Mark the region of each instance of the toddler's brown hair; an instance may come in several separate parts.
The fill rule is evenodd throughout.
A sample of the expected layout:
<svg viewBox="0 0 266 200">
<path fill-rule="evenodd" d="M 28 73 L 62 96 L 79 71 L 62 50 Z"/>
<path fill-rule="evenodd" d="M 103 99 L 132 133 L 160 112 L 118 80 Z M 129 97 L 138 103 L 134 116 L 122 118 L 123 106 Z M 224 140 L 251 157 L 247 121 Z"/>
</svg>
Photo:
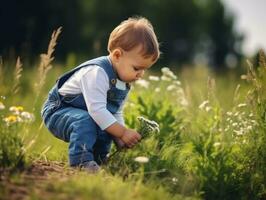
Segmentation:
<svg viewBox="0 0 266 200">
<path fill-rule="evenodd" d="M 129 18 L 126 20 L 121 22 L 121 24 L 119 25 L 111 32 L 108 43 L 108 51 L 111 52 L 116 48 L 121 48 L 125 51 L 129 51 L 138 46 L 138 45 L 142 45 L 141 55 L 146 58 L 148 57 L 152 57 L 152 58 L 155 62 L 159 57 L 160 55 L 159 44 L 152 25 L 146 18 L 142 17 L 131 17 L 133 18 Z"/>
</svg>

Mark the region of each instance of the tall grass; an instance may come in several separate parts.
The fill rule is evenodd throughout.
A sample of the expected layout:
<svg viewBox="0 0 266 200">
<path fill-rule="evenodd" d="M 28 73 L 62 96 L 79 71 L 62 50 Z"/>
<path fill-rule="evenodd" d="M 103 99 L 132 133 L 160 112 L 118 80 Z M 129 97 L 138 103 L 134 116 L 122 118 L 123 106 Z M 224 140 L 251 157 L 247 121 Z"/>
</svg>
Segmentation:
<svg viewBox="0 0 266 200">
<path fill-rule="evenodd" d="M 92 189 L 96 190 L 99 198 L 106 199 L 122 195 L 127 199 L 131 199 L 132 195 L 140 199 L 154 199 L 158 197 L 170 199 L 198 198 L 209 199 L 266 199 L 266 193 L 266 66 L 265 55 L 261 51 L 259 66 L 254 66 L 248 61 L 247 73 L 241 76 L 242 79 L 231 79 L 216 77 L 205 68 L 201 67 L 183 71 L 179 77 L 167 68 L 163 68 L 159 76 L 149 74 L 144 80 L 138 81 L 134 86 L 124 109 L 126 125 L 135 129 L 139 124 L 137 120 L 138 115 L 158 122 L 161 132 L 155 132 L 148 136 L 132 150 L 127 150 L 112 155 L 107 166 L 102 166 L 108 174 L 101 174 L 88 180 L 82 175 L 71 178 L 69 182 L 51 183 L 54 193 L 66 193 L 70 196 L 76 192 L 83 198 L 92 194 Z M 39 114 L 40 107 L 49 88 L 54 82 L 57 77 L 64 69 L 52 68 L 53 54 L 61 28 L 53 33 L 46 53 L 42 54 L 37 74 L 25 70 L 22 75 L 22 64 L 18 58 L 14 74 L 12 87 L 8 88 L 1 85 L 2 91 L 12 90 L 0 95 L 6 97 L 0 100 L 1 129 L 0 136 L 0 161 L 2 168 L 19 168 L 19 163 L 24 162 L 24 155 L 32 159 L 59 160 L 67 163 L 67 145 L 51 136 L 42 124 Z M 18 105 L 10 111 L 10 102 L 19 102 L 30 105 L 36 119 L 30 126 L 28 122 L 21 124 L 22 113 L 29 109 L 23 109 Z M 34 95 L 29 92 L 27 97 L 21 100 L 19 93 L 24 90 L 23 81 L 31 88 L 35 89 Z M 102 184 L 106 176 L 112 195 L 108 196 L 102 195 L 105 188 Z M 0 61 L 0 81 L 5 82 L 3 63 Z M 48 76 L 48 71 L 53 71 L 52 77 Z M 140 158 L 144 158 L 145 162 L 139 162 Z M 127 191 L 126 195 L 118 190 Z M 134 193 L 129 189 L 134 187 Z M 28 76 L 32 78 L 22 80 Z M 111 153 L 116 152 L 113 147 Z M 117 188 L 112 184 L 118 184 Z"/>
<path fill-rule="evenodd" d="M 16 63 L 16 65 L 14 73 L 14 82 L 12 90 L 12 92 L 14 95 L 18 93 L 20 89 L 20 79 L 22 75 L 23 67 L 22 69 L 22 64 L 20 60 L 20 57 L 18 57 Z"/>
<path fill-rule="evenodd" d="M 38 69 L 38 74 L 36 82 L 36 95 L 35 102 L 33 108 L 35 108 L 37 100 L 38 100 L 40 93 L 42 88 L 45 83 L 46 78 L 47 74 L 52 68 L 51 62 L 54 60 L 53 53 L 55 51 L 55 47 L 57 43 L 57 40 L 62 30 L 62 27 L 59 27 L 57 30 L 52 33 L 50 41 L 48 46 L 47 53 L 41 54 L 40 57 L 40 63 Z"/>
<path fill-rule="evenodd" d="M 34 138 L 30 140 L 27 144 L 23 145 L 25 133 L 29 132 L 30 126 L 27 125 L 34 120 L 33 114 L 25 111 L 23 106 L 17 106 L 13 105 L 8 108 L 8 101 L 13 102 L 13 101 L 20 90 L 20 83 L 23 69 L 21 61 L 19 57 L 17 59 L 15 68 L 13 74 L 13 85 L 10 89 L 10 91 L 6 93 L 11 95 L 9 96 L 2 96 L 6 94 L 0 94 L 2 98 L 0 102 L 1 107 L 0 110 L 0 130 L 1 128 L 0 137 L 0 170 L 7 169 L 12 170 L 22 168 L 25 164 L 25 155 L 26 151 L 31 147 L 36 140 L 38 135 L 36 134 Z M 61 27 L 53 32 L 48 48 L 47 53 L 41 55 L 40 63 L 38 68 L 39 74 L 36 80 L 31 80 L 36 82 L 36 90 L 34 102 L 33 107 L 33 113 L 42 88 L 45 82 L 46 76 L 48 71 L 52 68 L 51 63 L 54 58 L 52 55 L 55 49 L 57 39 L 61 31 Z M 0 68 L 0 73 L 1 81 L 3 81 L 3 65 L 1 59 Z M 7 104 L 4 103 L 3 100 L 7 102 Z"/>
</svg>

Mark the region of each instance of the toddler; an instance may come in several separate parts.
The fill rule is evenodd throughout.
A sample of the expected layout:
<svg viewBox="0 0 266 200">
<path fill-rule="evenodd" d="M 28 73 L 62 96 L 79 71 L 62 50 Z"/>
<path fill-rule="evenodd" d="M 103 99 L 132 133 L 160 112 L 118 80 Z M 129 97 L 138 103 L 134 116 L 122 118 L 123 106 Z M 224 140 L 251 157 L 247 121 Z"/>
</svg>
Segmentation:
<svg viewBox="0 0 266 200">
<path fill-rule="evenodd" d="M 83 168 L 89 172 L 96 172 L 101 168 L 98 166 L 104 162 L 111 146 L 112 140 L 125 147 L 131 148 L 139 142 L 141 138 L 140 134 L 134 130 L 125 127 L 122 112 L 124 103 L 130 88 L 131 83 L 141 78 L 146 70 L 150 68 L 157 60 L 160 56 L 159 45 L 151 23 L 145 18 L 140 17 L 136 18 L 130 18 L 124 21 L 111 32 L 108 43 L 108 49 L 109 55 L 96 58 L 85 62 L 59 77 L 56 83 L 49 93 L 48 97 L 43 106 L 41 114 L 46 126 L 53 135 L 58 138 L 69 143 L 69 160 L 70 166 Z"/>
</svg>

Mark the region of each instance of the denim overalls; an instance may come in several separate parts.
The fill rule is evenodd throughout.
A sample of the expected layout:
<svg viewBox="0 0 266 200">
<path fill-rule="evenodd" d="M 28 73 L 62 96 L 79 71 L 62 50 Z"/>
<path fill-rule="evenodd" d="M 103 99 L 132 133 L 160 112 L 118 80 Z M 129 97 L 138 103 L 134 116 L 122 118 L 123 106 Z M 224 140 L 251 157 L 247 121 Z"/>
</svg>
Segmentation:
<svg viewBox="0 0 266 200">
<path fill-rule="evenodd" d="M 116 113 L 127 95 L 130 88 L 128 84 L 126 90 L 121 90 L 116 87 L 117 76 L 107 56 L 103 56 L 86 62 L 82 64 L 70 71 L 62 75 L 57 81 L 54 87 L 49 91 L 48 97 L 43 106 L 41 113 L 42 117 L 47 128 L 52 132 L 54 136 L 64 141 L 69 142 L 69 161 L 71 166 L 76 166 L 87 161 L 94 160 L 100 164 L 101 164 L 102 159 L 103 161 L 110 150 L 112 140 L 112 136 L 106 132 L 100 129 L 100 128 L 91 117 L 89 114 L 82 94 L 74 95 L 69 95 L 63 96 L 59 94 L 58 89 L 77 71 L 83 67 L 97 65 L 105 70 L 109 78 L 110 86 L 107 95 L 107 108 L 112 114 Z"/>
</svg>

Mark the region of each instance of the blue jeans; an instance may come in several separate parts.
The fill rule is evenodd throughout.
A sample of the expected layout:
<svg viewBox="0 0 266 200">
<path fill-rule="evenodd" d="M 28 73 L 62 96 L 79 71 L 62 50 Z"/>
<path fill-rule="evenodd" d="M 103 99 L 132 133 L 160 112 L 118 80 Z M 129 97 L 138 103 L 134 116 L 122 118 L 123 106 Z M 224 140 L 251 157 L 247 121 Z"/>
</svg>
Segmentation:
<svg viewBox="0 0 266 200">
<path fill-rule="evenodd" d="M 112 139 L 111 135 L 101 129 L 94 121 L 86 110 L 81 109 L 68 106 L 64 106 L 62 102 L 60 106 L 49 99 L 44 105 L 45 115 L 43 113 L 44 121 L 48 129 L 52 132 L 54 136 L 66 142 L 69 142 L 69 161 L 71 166 L 76 166 L 83 163 L 87 161 L 95 160 L 99 165 L 105 159 L 110 150 Z M 54 109 L 57 105 L 58 109 Z"/>
</svg>

